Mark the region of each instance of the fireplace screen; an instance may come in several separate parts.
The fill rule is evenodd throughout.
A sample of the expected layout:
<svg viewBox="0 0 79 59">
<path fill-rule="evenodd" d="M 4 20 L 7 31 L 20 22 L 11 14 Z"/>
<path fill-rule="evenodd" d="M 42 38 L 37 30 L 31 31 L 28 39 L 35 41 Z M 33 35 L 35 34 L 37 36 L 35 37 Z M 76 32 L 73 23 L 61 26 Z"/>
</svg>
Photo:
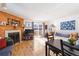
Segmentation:
<svg viewBox="0 0 79 59">
<path fill-rule="evenodd" d="M 15 32 L 11 33 L 8 33 L 8 37 L 9 37 L 13 40 L 14 44 L 18 42 L 20 42 L 20 37 L 19 32 Z"/>
</svg>

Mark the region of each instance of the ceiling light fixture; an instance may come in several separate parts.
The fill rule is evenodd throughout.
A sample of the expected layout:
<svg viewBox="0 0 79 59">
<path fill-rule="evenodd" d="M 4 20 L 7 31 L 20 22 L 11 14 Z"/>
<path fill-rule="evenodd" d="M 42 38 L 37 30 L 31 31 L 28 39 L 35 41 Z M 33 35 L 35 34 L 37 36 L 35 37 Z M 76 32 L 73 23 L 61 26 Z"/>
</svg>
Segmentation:
<svg viewBox="0 0 79 59">
<path fill-rule="evenodd" d="M 1 3 L 1 8 L 5 10 L 7 9 L 6 4 L 7 3 Z"/>
</svg>

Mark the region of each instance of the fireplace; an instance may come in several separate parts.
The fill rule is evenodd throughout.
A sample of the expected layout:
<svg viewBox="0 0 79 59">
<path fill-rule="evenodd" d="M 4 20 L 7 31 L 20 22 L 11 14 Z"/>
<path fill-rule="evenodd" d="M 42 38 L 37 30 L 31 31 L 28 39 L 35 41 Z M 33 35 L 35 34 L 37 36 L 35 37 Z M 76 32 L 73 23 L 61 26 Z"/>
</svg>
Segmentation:
<svg viewBox="0 0 79 59">
<path fill-rule="evenodd" d="M 21 41 L 21 31 L 19 30 L 8 30 L 6 31 L 5 32 L 5 37 L 9 37 L 13 40 L 14 44 Z"/>
<path fill-rule="evenodd" d="M 11 33 L 8 33 L 8 37 L 9 37 L 13 40 L 14 44 L 18 42 L 20 42 L 20 37 L 19 32 L 15 32 Z"/>
</svg>

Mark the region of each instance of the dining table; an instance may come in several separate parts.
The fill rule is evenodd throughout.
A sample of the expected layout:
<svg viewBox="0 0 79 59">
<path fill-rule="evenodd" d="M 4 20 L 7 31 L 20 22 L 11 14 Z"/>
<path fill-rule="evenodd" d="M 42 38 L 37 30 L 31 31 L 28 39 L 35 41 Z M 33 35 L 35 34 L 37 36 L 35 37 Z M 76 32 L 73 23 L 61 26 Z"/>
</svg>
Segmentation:
<svg viewBox="0 0 79 59">
<path fill-rule="evenodd" d="M 56 39 L 54 40 L 50 40 L 45 42 L 45 54 L 46 56 L 50 56 L 50 50 L 54 52 L 56 55 L 57 57 L 59 54 L 62 55 L 61 52 L 62 54 L 61 47 L 60 39 Z M 74 53 L 79 54 L 79 52 L 75 51 L 73 51 L 69 50 Z M 79 45 L 77 45 L 73 47 L 79 48 Z M 70 44 L 68 42 L 64 41 L 66 44 Z M 66 49 L 68 49 L 67 47 Z"/>
</svg>

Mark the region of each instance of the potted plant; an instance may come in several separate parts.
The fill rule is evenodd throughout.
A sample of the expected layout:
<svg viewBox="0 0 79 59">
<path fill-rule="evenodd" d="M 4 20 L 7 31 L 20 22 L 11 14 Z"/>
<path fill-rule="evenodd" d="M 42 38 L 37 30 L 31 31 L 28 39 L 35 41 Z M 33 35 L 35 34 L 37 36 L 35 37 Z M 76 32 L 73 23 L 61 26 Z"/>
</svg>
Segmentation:
<svg viewBox="0 0 79 59">
<path fill-rule="evenodd" d="M 76 40 L 72 39 L 68 39 L 70 45 L 74 46 L 76 44 Z M 69 48 L 69 50 L 73 51 L 73 49 Z"/>
<path fill-rule="evenodd" d="M 75 40 L 71 38 L 72 39 L 68 39 L 68 40 L 71 45 L 75 45 L 76 41 L 77 40 Z"/>
</svg>

